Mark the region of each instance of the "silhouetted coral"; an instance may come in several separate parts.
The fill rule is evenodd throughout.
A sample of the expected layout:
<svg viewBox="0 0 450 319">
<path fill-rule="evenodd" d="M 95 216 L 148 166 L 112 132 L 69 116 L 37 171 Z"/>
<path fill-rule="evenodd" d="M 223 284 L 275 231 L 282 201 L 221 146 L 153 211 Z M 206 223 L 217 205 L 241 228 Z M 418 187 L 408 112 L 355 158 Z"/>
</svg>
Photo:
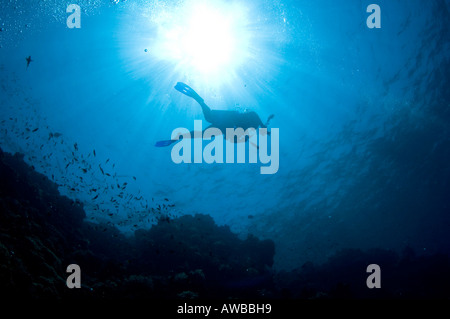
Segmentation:
<svg viewBox="0 0 450 319">
<path fill-rule="evenodd" d="M 275 272 L 272 268 L 276 245 L 270 240 L 262 241 L 251 235 L 243 241 L 226 226 L 217 226 L 209 215 L 187 215 L 173 219 L 160 217 L 157 224 L 147 230 L 142 229 L 135 231 L 134 236 L 126 236 L 113 226 L 88 222 L 81 204 L 59 194 L 56 185 L 43 175 L 36 172 L 23 161 L 23 156 L 6 154 L 0 151 L 0 297 L 15 298 L 82 298 L 89 299 L 112 298 L 282 298 L 299 299 L 369 298 L 450 298 L 448 290 L 450 283 L 450 261 L 448 255 L 416 256 L 412 249 L 407 249 L 400 255 L 393 251 L 382 249 L 373 249 L 364 252 L 356 249 L 343 249 L 320 266 L 309 262 L 296 270 Z M 77 264 L 81 267 L 82 277 L 81 289 L 69 289 L 66 285 L 66 267 L 70 264 Z M 367 276 L 366 267 L 373 262 L 381 266 L 382 285 L 380 289 L 369 289 L 366 285 Z"/>
</svg>

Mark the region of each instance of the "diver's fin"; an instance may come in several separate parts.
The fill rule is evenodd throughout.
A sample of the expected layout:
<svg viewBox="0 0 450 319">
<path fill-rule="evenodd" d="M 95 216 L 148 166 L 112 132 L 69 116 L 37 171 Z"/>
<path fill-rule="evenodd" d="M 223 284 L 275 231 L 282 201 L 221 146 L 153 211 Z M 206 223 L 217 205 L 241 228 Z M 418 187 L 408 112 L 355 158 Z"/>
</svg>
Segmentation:
<svg viewBox="0 0 450 319">
<path fill-rule="evenodd" d="M 177 82 L 176 86 L 174 88 L 178 91 L 194 99 L 199 103 L 203 103 L 204 101 L 193 89 L 186 84 L 182 82 Z"/>
<path fill-rule="evenodd" d="M 160 141 L 156 142 L 155 147 L 165 147 L 170 145 L 175 142 L 177 142 L 177 140 L 162 140 L 164 141 Z"/>
</svg>

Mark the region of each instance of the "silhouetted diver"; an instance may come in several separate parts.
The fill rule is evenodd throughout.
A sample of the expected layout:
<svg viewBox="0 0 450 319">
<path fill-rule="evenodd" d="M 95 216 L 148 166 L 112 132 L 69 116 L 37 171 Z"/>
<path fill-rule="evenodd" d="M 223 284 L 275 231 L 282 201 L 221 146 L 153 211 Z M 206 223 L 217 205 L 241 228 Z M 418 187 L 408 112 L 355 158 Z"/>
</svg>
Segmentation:
<svg viewBox="0 0 450 319">
<path fill-rule="evenodd" d="M 175 87 L 176 90 L 192 98 L 199 103 L 202 108 L 205 120 L 211 124 L 207 129 L 212 127 L 220 129 L 224 133 L 227 128 L 241 128 L 245 130 L 252 128 L 256 129 L 260 127 L 266 129 L 270 121 L 274 116 L 273 114 L 268 117 L 266 123 L 263 123 L 257 113 L 253 111 L 244 113 L 236 111 L 220 110 L 212 110 L 205 104 L 203 99 L 190 87 L 184 83 L 178 82 Z M 179 141 L 178 139 L 176 140 L 166 140 L 157 142 L 155 146 L 159 147 L 168 146 L 175 142 Z M 245 141 L 249 140 L 247 135 Z M 190 136 L 194 136 L 192 131 Z"/>
<path fill-rule="evenodd" d="M 27 70 L 30 64 L 33 60 L 32 61 L 31 56 L 29 56 L 26 58 L 27 64 Z"/>
</svg>

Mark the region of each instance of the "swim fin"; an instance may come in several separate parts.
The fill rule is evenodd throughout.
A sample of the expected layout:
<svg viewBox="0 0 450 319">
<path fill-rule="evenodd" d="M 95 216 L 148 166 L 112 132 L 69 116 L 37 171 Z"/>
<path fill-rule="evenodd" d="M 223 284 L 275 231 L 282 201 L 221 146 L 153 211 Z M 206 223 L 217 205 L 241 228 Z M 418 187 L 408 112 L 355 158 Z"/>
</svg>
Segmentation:
<svg viewBox="0 0 450 319">
<path fill-rule="evenodd" d="M 164 147 L 168 146 L 177 141 L 178 140 L 162 140 L 164 141 L 160 141 L 156 142 L 155 147 Z"/>
<path fill-rule="evenodd" d="M 201 103 L 205 101 L 190 87 L 186 84 L 182 82 L 177 82 L 176 86 L 174 88 L 178 91 L 194 99 L 199 103 Z"/>
</svg>

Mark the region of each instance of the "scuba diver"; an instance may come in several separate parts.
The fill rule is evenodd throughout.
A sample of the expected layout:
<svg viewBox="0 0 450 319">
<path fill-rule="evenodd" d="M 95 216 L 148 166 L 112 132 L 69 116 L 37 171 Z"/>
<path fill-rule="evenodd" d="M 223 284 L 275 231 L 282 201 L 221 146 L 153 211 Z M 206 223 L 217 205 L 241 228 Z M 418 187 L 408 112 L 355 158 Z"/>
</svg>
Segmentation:
<svg viewBox="0 0 450 319">
<path fill-rule="evenodd" d="M 202 98 L 190 87 L 184 83 L 178 82 L 174 88 L 185 95 L 191 97 L 200 104 L 206 121 L 212 124 L 204 130 L 211 128 L 218 128 L 224 134 L 227 128 L 241 128 L 244 130 L 251 128 L 257 129 L 258 127 L 265 128 L 268 126 L 270 121 L 274 116 L 273 114 L 268 117 L 266 123 L 263 123 L 255 111 L 247 112 L 243 112 L 224 110 L 212 110 L 207 106 Z M 156 147 L 162 147 L 171 145 L 171 144 L 179 141 L 181 139 L 177 139 L 173 140 L 168 140 L 160 141 L 155 144 Z M 245 142 L 249 139 L 248 134 L 245 138 Z M 190 136 L 194 137 L 193 132 L 190 132 Z M 266 133 L 270 135 L 270 132 Z"/>
</svg>

